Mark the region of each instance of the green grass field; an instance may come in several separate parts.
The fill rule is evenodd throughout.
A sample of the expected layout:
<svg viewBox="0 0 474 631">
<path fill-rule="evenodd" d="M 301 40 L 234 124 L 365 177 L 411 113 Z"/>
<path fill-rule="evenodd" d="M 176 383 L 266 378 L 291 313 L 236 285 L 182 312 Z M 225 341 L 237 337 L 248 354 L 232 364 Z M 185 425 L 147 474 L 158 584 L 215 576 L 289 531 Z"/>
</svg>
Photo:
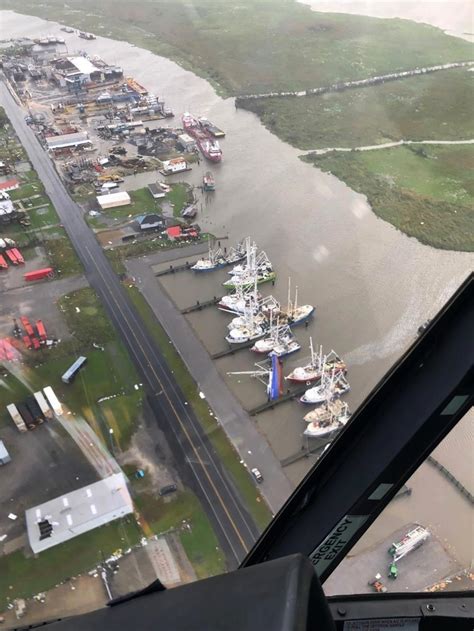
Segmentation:
<svg viewBox="0 0 474 631">
<path fill-rule="evenodd" d="M 208 518 L 195 495 L 188 491 L 184 491 L 165 498 L 160 498 L 144 493 L 136 497 L 136 505 L 149 528 L 156 534 L 163 534 L 170 530 L 177 531 L 187 555 L 195 570 L 198 578 L 204 578 L 224 572 L 226 566 L 224 557 L 219 547 L 218 542 Z M 183 519 L 189 524 L 189 528 L 183 528 Z"/>
<path fill-rule="evenodd" d="M 136 308 L 161 351 L 167 363 L 172 370 L 177 381 L 187 400 L 193 408 L 199 421 L 206 431 L 214 448 L 232 477 L 257 525 L 263 530 L 271 520 L 271 513 L 266 504 L 256 489 L 254 483 L 246 469 L 241 465 L 239 456 L 232 446 L 224 432 L 217 424 L 213 416 L 210 416 L 208 403 L 200 398 L 196 385 L 183 362 L 161 326 L 157 321 L 147 302 L 136 288 L 128 286 L 127 290 Z"/>
<path fill-rule="evenodd" d="M 322 170 L 331 172 L 357 191 L 366 195 L 375 213 L 407 234 L 428 245 L 444 249 L 474 251 L 474 146 L 454 147 L 434 147 L 426 145 L 385 149 L 369 152 L 355 152 L 322 156 L 308 156 L 306 159 Z"/>
<path fill-rule="evenodd" d="M 59 0 L 46 0 L 40 4 L 27 0 L 19 7 L 15 0 L 1 0 L 0 6 L 56 20 L 117 39 L 122 39 L 172 58 L 210 80 L 225 94 L 243 94 L 273 90 L 294 90 L 345 80 L 355 79 L 418 66 L 472 58 L 470 43 L 449 36 L 430 26 L 397 19 L 383 19 L 312 12 L 310 8 L 291 0 L 243 0 L 239 2 L 196 0 L 190 3 L 185 0 L 151 0 L 145 3 L 131 3 L 126 0 L 71 0 L 66 5 Z"/>
<path fill-rule="evenodd" d="M 143 534 L 131 515 L 79 536 L 67 542 L 43 552 L 37 558 L 25 556 L 21 550 L 5 556 L 0 556 L 0 613 L 8 603 L 8 597 L 12 594 L 15 598 L 28 597 L 40 592 L 46 591 L 68 578 L 90 570 L 112 553 L 119 549 L 126 549 L 136 544 Z"/>
<path fill-rule="evenodd" d="M 474 119 L 471 105 L 474 100 L 474 87 L 471 74 L 466 68 L 447 71 L 359 89 L 322 95 L 296 98 L 277 98 L 244 101 L 243 107 L 257 114 L 268 129 L 287 142 L 301 149 L 314 149 L 330 147 L 353 147 L 380 144 L 395 140 L 453 140 L 474 138 Z"/>
</svg>

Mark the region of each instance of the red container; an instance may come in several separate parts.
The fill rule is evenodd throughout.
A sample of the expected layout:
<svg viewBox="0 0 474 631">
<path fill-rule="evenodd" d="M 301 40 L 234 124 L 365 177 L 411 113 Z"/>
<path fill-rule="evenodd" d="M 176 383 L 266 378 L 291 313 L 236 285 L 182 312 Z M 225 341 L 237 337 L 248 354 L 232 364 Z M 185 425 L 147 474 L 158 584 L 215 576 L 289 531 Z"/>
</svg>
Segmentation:
<svg viewBox="0 0 474 631">
<path fill-rule="evenodd" d="M 34 270 L 30 272 L 24 274 L 24 279 L 27 281 L 31 281 L 40 280 L 46 278 L 52 278 L 54 274 L 53 268 L 49 267 L 42 269 L 38 270 Z"/>
<path fill-rule="evenodd" d="M 46 341 L 47 338 L 46 331 L 45 327 L 42 321 L 43 320 L 37 320 L 36 325 L 37 331 L 39 336 L 41 340 Z"/>
<path fill-rule="evenodd" d="M 24 259 L 21 253 L 17 248 L 14 248 L 11 250 L 15 257 L 16 257 L 17 263 L 22 264 L 24 264 Z"/>
<path fill-rule="evenodd" d="M 10 261 L 13 265 L 17 265 L 18 263 L 17 258 L 13 250 L 11 249 L 5 251 L 5 253 Z"/>
</svg>

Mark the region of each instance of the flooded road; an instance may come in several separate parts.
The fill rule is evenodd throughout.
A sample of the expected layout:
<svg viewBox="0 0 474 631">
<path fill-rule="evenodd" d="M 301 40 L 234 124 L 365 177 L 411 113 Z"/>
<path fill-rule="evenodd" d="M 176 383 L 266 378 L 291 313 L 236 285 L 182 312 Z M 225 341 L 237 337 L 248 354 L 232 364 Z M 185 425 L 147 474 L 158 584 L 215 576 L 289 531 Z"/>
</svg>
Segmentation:
<svg viewBox="0 0 474 631">
<path fill-rule="evenodd" d="M 208 83 L 170 61 L 126 43 L 103 38 L 92 41 L 79 40 L 76 36 L 63 33 L 70 53 L 81 49 L 119 66 L 154 93 L 163 97 L 176 114 L 174 125 L 179 125 L 181 113 L 186 110 L 208 118 L 228 134 L 221 144 L 225 159 L 218 165 L 201 164 L 184 176 L 173 176 L 175 181 L 184 180 L 199 186 L 203 173 L 211 167 L 218 187 L 214 196 L 201 199 L 204 208 L 197 219 L 203 228 L 217 235 L 229 235 L 229 245 L 250 234 L 270 257 L 279 276 L 275 287 L 264 288 L 286 303 L 288 276 L 299 289 L 299 302 L 316 304 L 316 316 L 308 328 L 296 330 L 303 349 L 307 348 L 309 336 L 328 351 L 333 347 L 347 361 L 352 389 L 347 400 L 354 410 L 388 369 L 415 338 L 418 326 L 437 312 L 471 270 L 474 258 L 471 254 L 434 250 L 406 236 L 373 214 L 364 196 L 355 193 L 338 179 L 298 160 L 299 152 L 267 131 L 252 113 L 235 109 L 233 99 L 220 99 Z M 300 405 L 292 401 L 255 418 L 259 428 L 264 432 L 279 459 L 301 450 L 304 425 Z M 430 488 L 437 488 L 439 473 L 425 467 L 412 483 L 413 494 L 394 503 L 382 529 L 395 528 L 393 513 L 404 523 L 415 520 L 425 524 L 434 522 Z M 180 307 L 221 295 L 225 271 L 198 277 L 186 272 L 163 278 L 164 287 Z M 238 397 L 249 407 L 265 401 L 264 385 L 247 377 L 226 376 L 227 371 L 251 370 L 254 359 L 247 350 L 218 361 L 218 367 Z M 210 309 L 190 315 L 190 322 L 211 353 L 225 348 L 224 335 L 229 317 Z M 59 33 L 58 24 L 2 11 L 2 28 L 12 36 L 36 36 Z M 435 523 L 440 536 L 456 543 L 456 556 L 466 565 L 472 557 L 472 539 L 468 533 L 453 532 L 454 524 Z M 456 510 L 457 522 L 470 523 L 470 507 L 460 502 L 456 491 L 447 486 L 443 496 L 444 516 Z M 460 461 L 458 448 L 451 443 L 436 456 L 455 476 Z M 309 457 L 287 467 L 285 472 L 296 484 L 315 460 Z M 135 189 L 156 178 L 145 173 L 127 181 Z M 285 375 L 309 353 L 303 350 L 285 363 Z M 472 422 L 459 442 L 463 449 L 473 438 Z M 472 466 L 472 449 L 464 455 Z"/>
</svg>

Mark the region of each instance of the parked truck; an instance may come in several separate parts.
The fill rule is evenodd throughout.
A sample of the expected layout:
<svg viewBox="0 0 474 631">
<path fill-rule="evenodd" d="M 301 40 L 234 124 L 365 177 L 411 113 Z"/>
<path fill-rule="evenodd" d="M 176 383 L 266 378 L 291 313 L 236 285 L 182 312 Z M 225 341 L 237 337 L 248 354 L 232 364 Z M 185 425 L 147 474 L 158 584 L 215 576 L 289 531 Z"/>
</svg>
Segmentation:
<svg viewBox="0 0 474 631">
<path fill-rule="evenodd" d="M 6 408 L 10 415 L 17 428 L 21 432 L 27 432 L 27 427 L 17 408 L 13 403 L 6 406 Z"/>
<path fill-rule="evenodd" d="M 18 403 L 17 408 L 24 422 L 29 430 L 34 429 L 37 423 L 36 423 L 27 406 L 25 403 Z"/>
<path fill-rule="evenodd" d="M 47 400 L 49 403 L 55 414 L 59 416 L 63 414 L 63 409 L 60 402 L 56 396 L 51 386 L 46 386 L 43 390 Z"/>
<path fill-rule="evenodd" d="M 25 273 L 24 276 L 25 281 L 35 281 L 54 277 L 54 269 L 50 267 L 45 268 Z"/>
<path fill-rule="evenodd" d="M 40 391 L 34 393 L 34 397 L 42 413 L 46 420 L 51 420 L 53 417 L 53 413 L 42 392 Z"/>
<path fill-rule="evenodd" d="M 34 396 L 29 396 L 26 400 L 26 405 L 29 411 L 35 422 L 35 423 L 39 424 L 43 423 L 45 419 L 41 410 Z"/>
</svg>

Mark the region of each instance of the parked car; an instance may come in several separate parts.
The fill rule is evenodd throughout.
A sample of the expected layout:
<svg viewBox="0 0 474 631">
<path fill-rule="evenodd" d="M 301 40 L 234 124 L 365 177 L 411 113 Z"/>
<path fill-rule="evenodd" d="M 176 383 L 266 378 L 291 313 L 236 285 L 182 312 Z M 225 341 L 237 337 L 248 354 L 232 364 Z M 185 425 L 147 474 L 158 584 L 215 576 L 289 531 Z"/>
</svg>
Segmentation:
<svg viewBox="0 0 474 631">
<path fill-rule="evenodd" d="M 258 468 L 253 468 L 252 467 L 251 472 L 255 480 L 259 483 L 263 482 L 264 479 L 262 474 L 261 473 Z"/>
</svg>

